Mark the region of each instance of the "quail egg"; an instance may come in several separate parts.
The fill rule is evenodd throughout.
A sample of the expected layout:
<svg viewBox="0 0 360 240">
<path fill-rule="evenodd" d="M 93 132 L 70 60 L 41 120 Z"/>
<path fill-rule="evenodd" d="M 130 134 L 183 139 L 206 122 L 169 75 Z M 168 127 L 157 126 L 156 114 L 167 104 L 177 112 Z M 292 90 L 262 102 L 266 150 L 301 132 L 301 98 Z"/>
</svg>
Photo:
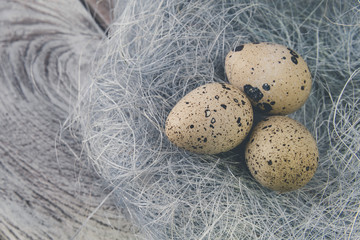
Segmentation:
<svg viewBox="0 0 360 240">
<path fill-rule="evenodd" d="M 253 177 L 262 185 L 270 189 L 281 192 L 285 192 L 295 190 L 300 188 L 307 184 L 313 176 L 317 168 L 319 156 L 317 145 L 315 140 L 311 134 L 304 125 L 286 116 L 270 116 L 256 125 L 253 129 L 245 149 L 245 157 L 246 163 Z"/>
<path fill-rule="evenodd" d="M 297 53 L 293 50 L 285 46 L 273 43 L 250 43 L 238 46 L 228 53 L 225 60 L 225 72 L 230 83 L 240 88 L 249 98 L 256 109 L 264 113 L 271 115 L 286 115 L 299 109 L 306 101 L 310 93 L 312 82 L 310 71 L 304 59 Z"/>
<path fill-rule="evenodd" d="M 198 87 L 183 97 L 173 108 L 169 114 L 165 124 L 165 131 L 167 136 L 170 141 L 179 147 L 189 151 L 201 154 L 215 154 L 228 151 L 240 144 L 246 137 L 250 131 L 253 121 L 253 111 L 250 101 L 243 92 L 236 87 L 229 84 L 219 83 L 211 83 Z"/>
</svg>

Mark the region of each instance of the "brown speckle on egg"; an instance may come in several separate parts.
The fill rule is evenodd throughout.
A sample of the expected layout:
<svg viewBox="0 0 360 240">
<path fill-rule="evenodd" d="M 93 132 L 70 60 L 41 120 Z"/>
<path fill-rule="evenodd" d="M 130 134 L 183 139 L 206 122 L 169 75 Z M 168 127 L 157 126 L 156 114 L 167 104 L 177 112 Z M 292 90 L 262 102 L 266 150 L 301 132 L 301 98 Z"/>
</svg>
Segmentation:
<svg viewBox="0 0 360 240">
<path fill-rule="evenodd" d="M 277 114 L 286 115 L 299 109 L 306 101 L 310 93 L 312 82 L 310 72 L 306 63 L 302 57 L 293 50 L 285 46 L 272 43 L 263 43 L 255 44 L 249 43 L 241 46 L 241 50 L 236 51 L 239 47 L 235 48 L 234 51 L 230 51 L 225 60 L 225 71 L 230 83 L 236 86 L 246 93 L 255 107 L 260 111 L 273 115 Z M 265 104 L 268 99 L 276 104 L 270 106 Z M 272 81 L 271 85 L 269 81 Z"/>
<path fill-rule="evenodd" d="M 253 114 L 251 102 L 241 90 L 232 85 L 220 83 L 211 83 L 197 88 L 190 92 L 179 101 L 170 112 L 165 125 L 165 131 L 167 136 L 170 141 L 179 147 L 192 152 L 203 154 L 215 154 L 228 151 L 240 144 L 246 137 L 250 131 L 253 121 Z"/>
<path fill-rule="evenodd" d="M 252 175 L 259 183 L 268 188 L 276 191 L 283 192 L 295 190 L 302 187 L 308 183 L 313 176 L 317 168 L 319 155 L 317 145 L 315 140 L 305 126 L 294 120 L 285 116 L 271 116 L 265 121 L 259 122 L 254 128 L 249 139 L 251 139 L 246 146 L 245 155 L 246 163 Z"/>
<path fill-rule="evenodd" d="M 242 50 L 244 46 L 245 45 L 239 45 L 241 46 L 237 46 L 234 51 L 237 52 Z"/>
<path fill-rule="evenodd" d="M 270 85 L 266 83 L 265 82 L 262 86 L 262 87 L 265 91 L 269 91 L 270 89 Z"/>
</svg>

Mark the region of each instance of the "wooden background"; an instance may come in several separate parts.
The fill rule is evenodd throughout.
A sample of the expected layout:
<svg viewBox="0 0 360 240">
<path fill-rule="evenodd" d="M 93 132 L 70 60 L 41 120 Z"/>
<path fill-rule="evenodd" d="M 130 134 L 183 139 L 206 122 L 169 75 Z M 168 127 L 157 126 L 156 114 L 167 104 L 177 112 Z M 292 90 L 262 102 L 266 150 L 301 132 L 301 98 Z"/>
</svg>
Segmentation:
<svg viewBox="0 0 360 240">
<path fill-rule="evenodd" d="M 111 21 L 111 4 L 106 0 L 98 1 L 82 0 L 39 1 L 33 0 L 0 0 L 0 179 L 0 239 L 135 239 L 138 231 L 125 219 L 123 210 L 114 207 L 111 196 L 87 222 L 88 217 L 110 193 L 81 154 L 81 141 L 74 140 L 66 130 L 62 135 L 68 146 L 59 140 L 59 131 L 77 97 L 78 84 L 88 82 L 90 69 L 90 61 L 97 45 L 105 35 L 104 31 Z"/>
</svg>

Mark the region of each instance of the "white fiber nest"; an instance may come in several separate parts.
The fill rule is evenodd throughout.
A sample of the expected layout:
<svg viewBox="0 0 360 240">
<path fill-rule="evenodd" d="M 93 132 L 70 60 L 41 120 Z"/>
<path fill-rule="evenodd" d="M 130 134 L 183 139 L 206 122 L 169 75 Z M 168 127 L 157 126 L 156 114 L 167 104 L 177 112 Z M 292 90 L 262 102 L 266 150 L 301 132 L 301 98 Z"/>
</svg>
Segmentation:
<svg viewBox="0 0 360 240">
<path fill-rule="evenodd" d="M 353 0 L 260 1 L 240 0 L 134 0 L 113 9 L 118 18 L 109 29 L 109 39 L 104 40 L 94 62 L 92 81 L 82 94 L 81 107 L 75 119 L 81 123 L 83 139 L 89 159 L 103 178 L 115 188 L 117 204 L 128 209 L 130 218 L 142 229 L 145 239 L 360 239 L 360 233 L 360 109 L 360 2 Z M 313 88 L 309 98 L 303 108 L 290 116 L 308 127 L 317 141 L 320 153 L 319 167 L 312 180 L 300 190 L 282 194 L 271 191 L 259 185 L 251 176 L 246 167 L 240 147 L 229 153 L 209 156 L 193 154 L 180 149 L 170 143 L 164 133 L 165 120 L 173 106 L 192 89 L 209 82 L 227 82 L 224 72 L 224 59 L 230 49 L 247 42 L 272 42 L 285 45 L 297 51 L 309 65 L 313 78 Z"/>
</svg>

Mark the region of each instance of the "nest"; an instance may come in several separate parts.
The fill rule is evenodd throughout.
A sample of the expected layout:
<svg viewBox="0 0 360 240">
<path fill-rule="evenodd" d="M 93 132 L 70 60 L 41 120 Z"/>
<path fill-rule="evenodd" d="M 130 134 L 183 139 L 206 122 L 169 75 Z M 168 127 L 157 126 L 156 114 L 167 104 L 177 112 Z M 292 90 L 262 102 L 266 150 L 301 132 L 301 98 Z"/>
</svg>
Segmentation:
<svg viewBox="0 0 360 240">
<path fill-rule="evenodd" d="M 117 205 L 127 208 L 130 217 L 141 229 L 146 239 L 352 239 L 360 236 L 359 214 L 360 210 L 360 161 L 359 157 L 360 125 L 360 24 L 360 4 L 354 1 L 309 1 L 182 0 L 136 0 L 114 8 L 117 19 L 109 28 L 109 38 L 103 41 L 93 63 L 92 81 L 82 93 L 79 111 L 75 117 L 80 124 L 85 148 L 90 161 L 105 181 L 113 186 Z M 197 155 L 179 149 L 170 143 L 164 133 L 165 120 L 173 106 L 192 89 L 209 82 L 227 82 L 224 72 L 224 60 L 227 53 L 235 46 L 250 42 L 272 42 L 285 45 L 297 51 L 308 63 L 313 79 L 312 91 L 308 100 L 302 108 L 289 116 L 306 125 L 317 141 L 320 154 L 319 166 L 312 180 L 304 187 L 296 191 L 280 194 L 262 187 L 252 178 L 245 165 L 241 147 L 230 152 L 218 155 Z"/>
</svg>

